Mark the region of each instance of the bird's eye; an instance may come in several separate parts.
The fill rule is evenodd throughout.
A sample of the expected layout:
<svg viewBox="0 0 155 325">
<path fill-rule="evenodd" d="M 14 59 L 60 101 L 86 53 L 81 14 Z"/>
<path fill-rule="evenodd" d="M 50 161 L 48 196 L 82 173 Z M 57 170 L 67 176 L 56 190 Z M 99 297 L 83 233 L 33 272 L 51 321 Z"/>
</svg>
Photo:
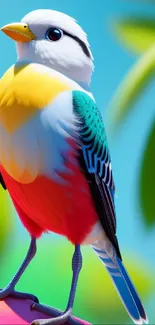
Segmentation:
<svg viewBox="0 0 155 325">
<path fill-rule="evenodd" d="M 47 31 L 46 36 L 47 39 L 52 41 L 56 41 L 60 40 L 63 35 L 63 32 L 59 29 L 54 27 L 52 28 L 51 28 Z"/>
</svg>

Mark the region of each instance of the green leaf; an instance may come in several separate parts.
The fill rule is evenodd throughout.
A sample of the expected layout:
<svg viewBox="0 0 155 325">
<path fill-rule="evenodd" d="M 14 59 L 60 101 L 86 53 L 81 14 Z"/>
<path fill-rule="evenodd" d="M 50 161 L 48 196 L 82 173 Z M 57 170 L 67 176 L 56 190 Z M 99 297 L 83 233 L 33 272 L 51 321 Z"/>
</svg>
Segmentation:
<svg viewBox="0 0 155 325">
<path fill-rule="evenodd" d="M 155 120 L 154 120 L 147 142 L 143 157 L 141 170 L 140 181 L 140 195 L 141 205 L 146 224 L 151 227 L 155 222 Z"/>
<path fill-rule="evenodd" d="M 109 106 L 108 112 L 110 120 L 110 131 L 112 134 L 115 133 L 120 123 L 124 120 L 127 115 L 134 107 L 133 105 L 145 89 L 148 83 L 151 79 L 155 71 L 155 45 L 150 50 L 145 53 L 131 69 L 125 77 L 119 86 Z"/>
<path fill-rule="evenodd" d="M 120 22 L 114 23 L 113 30 L 114 33 L 117 37 L 123 44 L 126 47 L 131 51 L 136 54 L 143 53 L 155 44 L 155 20 L 150 18 L 142 18 L 136 17 L 134 18 L 130 18 L 122 19 Z"/>
</svg>

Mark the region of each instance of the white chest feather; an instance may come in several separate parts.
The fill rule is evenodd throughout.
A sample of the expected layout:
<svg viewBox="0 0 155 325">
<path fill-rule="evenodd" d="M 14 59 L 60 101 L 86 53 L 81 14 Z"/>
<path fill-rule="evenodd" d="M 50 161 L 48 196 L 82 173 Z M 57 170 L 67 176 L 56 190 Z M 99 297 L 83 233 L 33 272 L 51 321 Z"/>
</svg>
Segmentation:
<svg viewBox="0 0 155 325">
<path fill-rule="evenodd" d="M 62 179 L 58 176 L 57 172 L 65 172 L 64 158 L 71 149 L 68 140 L 76 131 L 74 127 L 74 119 L 72 105 L 72 92 L 66 92 L 62 93 L 48 106 L 43 110 L 39 111 L 36 116 L 26 123 L 12 134 L 7 133 L 0 125 L 0 161 L 8 173 L 15 179 L 23 183 L 28 183 L 34 180 L 37 176 L 42 174 L 62 182 Z"/>
</svg>

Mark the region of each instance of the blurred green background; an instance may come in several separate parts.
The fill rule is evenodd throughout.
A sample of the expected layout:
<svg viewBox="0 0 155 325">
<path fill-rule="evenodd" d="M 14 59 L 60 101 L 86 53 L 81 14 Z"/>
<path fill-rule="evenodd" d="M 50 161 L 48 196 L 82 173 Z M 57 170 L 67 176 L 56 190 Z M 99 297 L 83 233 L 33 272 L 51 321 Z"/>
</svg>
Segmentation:
<svg viewBox="0 0 155 325">
<path fill-rule="evenodd" d="M 92 81 L 92 91 L 103 114 L 104 120 L 108 135 L 117 192 L 116 202 L 117 218 L 117 232 L 125 264 L 142 298 L 149 317 L 150 323 L 155 323 L 154 301 L 155 297 L 155 207 L 155 107 L 154 79 L 155 59 L 155 1 L 96 0 L 91 2 L 87 0 L 52 0 L 37 0 L 22 2 L 18 0 L 5 0 L 1 5 L 0 21 L 2 25 L 18 20 L 28 12 L 37 8 L 50 8 L 65 12 L 76 18 L 88 34 L 95 61 L 96 68 Z M 73 247 L 64 238 L 52 234 L 43 236 L 38 242 L 38 253 L 18 285 L 18 289 L 36 294 L 45 303 L 50 304 L 63 310 L 67 302 L 71 279 L 71 262 Z M 83 248 L 83 268 L 80 276 L 74 309 L 74 314 L 95 324 L 132 324 L 123 307 L 103 266 L 88 246 Z M 0 257 L 1 261 L 0 282 L 1 287 L 6 285 L 20 264 L 27 250 L 29 243 L 29 236 L 23 228 L 13 208 L 6 192 L 0 189 L 0 218 L 1 222 L 0 233 Z M 16 58 L 14 43 L 1 33 L 0 68 L 1 76 L 8 67 L 15 62 Z"/>
</svg>

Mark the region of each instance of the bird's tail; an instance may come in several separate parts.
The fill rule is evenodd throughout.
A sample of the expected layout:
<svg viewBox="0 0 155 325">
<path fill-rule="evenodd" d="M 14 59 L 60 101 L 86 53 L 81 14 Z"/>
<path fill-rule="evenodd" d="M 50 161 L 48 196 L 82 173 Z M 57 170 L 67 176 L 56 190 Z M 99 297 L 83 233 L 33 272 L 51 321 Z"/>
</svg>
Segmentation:
<svg viewBox="0 0 155 325">
<path fill-rule="evenodd" d="M 137 293 L 124 266 L 120 259 L 116 254 L 115 250 L 110 242 L 106 245 L 105 246 L 105 241 L 99 241 L 94 244 L 93 243 L 92 247 L 105 266 L 110 276 L 119 295 L 123 304 L 127 311 L 129 315 L 135 324 L 143 324 L 143 322 L 147 324 L 148 324 L 148 319 L 143 306 Z"/>
</svg>

